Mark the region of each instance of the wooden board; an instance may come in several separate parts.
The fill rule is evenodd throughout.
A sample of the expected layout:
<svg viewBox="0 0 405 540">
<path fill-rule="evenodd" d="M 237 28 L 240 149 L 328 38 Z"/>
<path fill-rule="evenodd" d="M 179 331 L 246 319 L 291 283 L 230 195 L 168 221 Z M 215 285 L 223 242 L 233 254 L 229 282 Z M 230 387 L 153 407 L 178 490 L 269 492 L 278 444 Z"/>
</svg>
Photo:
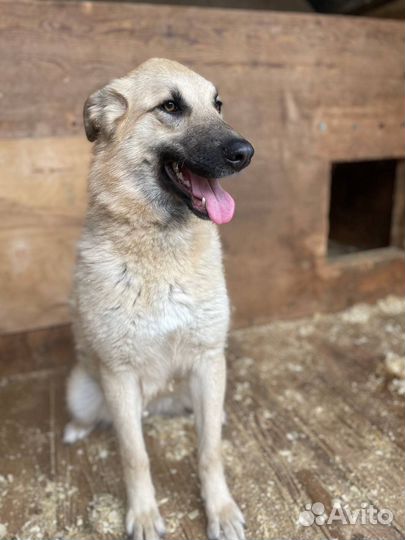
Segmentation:
<svg viewBox="0 0 405 540">
<path fill-rule="evenodd" d="M 1 212 L 0 233 L 0 330 L 5 332 L 68 322 L 67 301 L 74 250 L 85 205 L 85 181 L 90 149 L 83 137 L 81 115 L 83 101 L 89 93 L 113 77 L 124 73 L 149 56 L 168 56 L 185 63 L 215 81 L 220 88 L 226 119 L 254 143 L 256 154 L 250 169 L 225 183 L 237 200 L 237 214 L 232 224 L 221 228 L 225 249 L 226 269 L 233 303 L 235 325 L 339 308 L 361 299 L 370 301 L 386 293 L 403 291 L 403 256 L 400 250 L 375 253 L 330 266 L 326 256 L 330 161 L 401 157 L 403 153 L 403 26 L 399 22 L 186 7 L 134 5 L 129 3 L 19 2 L 1 1 L 0 42 L 2 62 L 0 125 L 0 208 Z M 50 280 L 49 289 L 40 276 Z M 23 248 L 23 256 L 14 255 Z"/>
<path fill-rule="evenodd" d="M 382 3 L 382 4 L 371 9 L 367 9 L 366 15 L 373 17 L 395 19 L 399 19 L 403 20 L 405 16 L 405 5 L 404 0 L 388 0 L 390 1 Z"/>
<path fill-rule="evenodd" d="M 148 57 L 165 55 L 185 63 L 217 81 L 225 99 L 225 110 L 232 121 L 237 118 L 242 127 L 251 126 L 251 137 L 259 130 L 255 139 L 260 140 L 263 134 L 278 139 L 274 123 L 281 116 L 290 123 L 284 127 L 291 130 L 291 120 L 305 119 L 312 125 L 315 110 L 323 111 L 325 107 L 338 107 L 343 116 L 359 116 L 357 139 L 360 148 L 375 136 L 380 137 L 361 122 L 362 116 L 384 114 L 384 107 L 398 112 L 394 129 L 399 136 L 403 122 L 399 88 L 402 78 L 402 52 L 403 28 L 400 22 L 365 20 L 309 15 L 167 6 L 151 6 L 126 3 L 2 1 L 1 25 L 2 75 L 1 87 L 2 99 L 0 137 L 46 136 L 55 134 L 82 133 L 82 104 L 89 93 L 110 79 L 125 73 Z M 398 137 L 395 147 L 387 150 L 392 155 L 403 153 Z"/>
<path fill-rule="evenodd" d="M 233 494 L 243 510 L 248 524 L 247 537 L 265 540 L 284 538 L 306 540 L 332 539 L 399 540 L 405 535 L 403 516 L 404 464 L 403 460 L 404 407 L 391 376 L 385 370 L 385 358 L 403 354 L 403 301 L 390 297 L 376 307 L 358 306 L 346 313 L 251 328 L 231 334 L 228 356 L 227 424 L 224 431 L 224 454 L 227 474 Z M 84 441 L 71 447 L 61 444 L 62 433 L 67 417 L 64 400 L 65 377 L 74 359 L 70 328 L 61 328 L 0 337 L 0 524 L 7 524 L 7 537 L 117 540 L 124 537 L 123 525 L 125 493 L 115 436 L 111 429 L 97 430 Z M 159 505 L 168 529 L 168 540 L 197 540 L 205 538 L 205 520 L 197 482 L 196 443 L 192 417 L 167 419 L 147 419 L 144 429 Z M 391 527 L 374 524 L 345 525 L 336 521 L 328 526 L 300 527 L 298 519 L 306 503 L 323 503 L 328 514 L 336 498 L 354 511 L 364 504 L 391 510 L 395 516 Z"/>
<path fill-rule="evenodd" d="M 86 180 L 89 158 L 89 146 L 82 138 L 50 138 L 46 139 L 9 139 L 0 142 L 1 193 L 0 202 L 1 225 L 0 230 L 0 331 L 12 331 L 18 328 L 41 327 L 69 320 L 68 299 L 71 286 L 71 277 L 75 254 L 75 245 L 79 235 L 86 204 Z"/>
<path fill-rule="evenodd" d="M 393 210 L 392 214 L 391 235 L 391 241 L 392 245 L 404 249 L 405 240 L 404 236 L 405 232 L 405 162 L 402 161 L 398 163 L 396 174 L 396 180 L 395 185 Z"/>
</svg>

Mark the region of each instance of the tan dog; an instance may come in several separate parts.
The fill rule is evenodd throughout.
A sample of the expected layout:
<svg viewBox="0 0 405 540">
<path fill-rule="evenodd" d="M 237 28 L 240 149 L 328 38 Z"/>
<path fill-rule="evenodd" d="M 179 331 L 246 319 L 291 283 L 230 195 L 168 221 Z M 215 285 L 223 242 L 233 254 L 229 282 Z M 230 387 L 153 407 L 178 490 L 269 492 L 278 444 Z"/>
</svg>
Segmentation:
<svg viewBox="0 0 405 540">
<path fill-rule="evenodd" d="M 148 405 L 155 411 L 179 412 L 190 402 L 194 411 L 199 439 L 199 471 L 207 515 L 209 538 L 243 539 L 243 517 L 226 484 L 221 457 L 221 424 L 225 387 L 225 348 L 229 319 L 229 306 L 223 271 L 220 242 L 215 224 L 229 222 L 234 212 L 233 198 L 222 189 L 217 179 L 240 170 L 249 164 L 254 149 L 224 122 L 221 116 L 221 104 L 213 84 L 178 63 L 161 59 L 151 59 L 123 78 L 115 80 L 88 98 L 84 110 L 86 134 L 90 141 L 96 141 L 89 181 L 89 207 L 78 252 L 73 300 L 74 330 L 79 360 L 68 381 L 67 401 L 73 420 L 66 426 L 65 441 L 71 443 L 85 436 L 101 420 L 112 420 L 118 435 L 128 499 L 126 526 L 129 535 L 136 540 L 154 540 L 164 533 L 164 525 L 157 506 L 142 431 L 142 413 Z M 191 392 L 157 401 L 158 396 L 173 378 L 181 376 Z"/>
</svg>

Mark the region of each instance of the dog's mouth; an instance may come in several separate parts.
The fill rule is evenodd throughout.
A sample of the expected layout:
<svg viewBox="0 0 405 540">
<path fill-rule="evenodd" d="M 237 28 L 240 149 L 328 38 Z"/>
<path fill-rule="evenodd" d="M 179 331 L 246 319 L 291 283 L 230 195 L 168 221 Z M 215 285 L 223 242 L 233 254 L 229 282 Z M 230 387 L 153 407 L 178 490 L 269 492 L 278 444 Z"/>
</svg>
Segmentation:
<svg viewBox="0 0 405 540">
<path fill-rule="evenodd" d="M 164 164 L 164 169 L 166 174 L 183 197 L 191 210 L 199 217 L 205 219 L 209 219 L 218 225 L 228 223 L 233 217 L 235 209 L 235 204 L 234 200 L 229 193 L 224 190 L 217 179 L 206 178 L 198 175 L 184 165 L 172 161 Z"/>
</svg>

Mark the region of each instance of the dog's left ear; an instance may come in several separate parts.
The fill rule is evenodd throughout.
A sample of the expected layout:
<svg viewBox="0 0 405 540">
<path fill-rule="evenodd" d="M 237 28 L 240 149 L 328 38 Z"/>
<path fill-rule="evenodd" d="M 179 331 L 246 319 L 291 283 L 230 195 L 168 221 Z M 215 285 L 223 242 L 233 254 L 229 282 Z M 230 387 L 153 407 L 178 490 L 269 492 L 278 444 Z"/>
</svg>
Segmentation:
<svg viewBox="0 0 405 540">
<path fill-rule="evenodd" d="M 85 130 L 88 140 L 92 142 L 101 138 L 108 139 L 112 137 L 118 123 L 126 113 L 128 109 L 128 102 L 126 98 L 123 94 L 116 86 L 115 81 L 89 96 L 85 102 L 83 112 L 83 117 Z"/>
</svg>

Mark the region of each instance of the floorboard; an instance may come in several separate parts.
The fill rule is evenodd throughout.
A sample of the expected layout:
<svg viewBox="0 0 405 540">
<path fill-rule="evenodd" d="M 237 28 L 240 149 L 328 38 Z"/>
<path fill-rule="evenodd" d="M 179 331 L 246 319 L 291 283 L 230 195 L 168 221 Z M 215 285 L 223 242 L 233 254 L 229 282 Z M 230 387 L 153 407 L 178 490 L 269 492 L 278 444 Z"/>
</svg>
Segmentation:
<svg viewBox="0 0 405 540">
<path fill-rule="evenodd" d="M 360 539 L 399 540 L 405 536 L 403 502 L 404 483 L 403 440 L 404 423 L 403 336 L 403 301 L 391 296 L 373 306 L 359 305 L 345 312 L 235 331 L 230 336 L 228 355 L 227 425 L 224 430 L 224 455 L 228 477 L 235 497 L 243 509 L 248 523 L 248 539 Z M 85 441 L 70 447 L 62 444 L 62 431 L 67 418 L 64 396 L 65 376 L 75 360 L 70 327 L 65 326 L 28 333 L 0 337 L 0 538 L 108 540 L 123 538 L 124 488 L 114 432 L 107 428 L 95 431 Z M 159 505 L 168 529 L 168 540 L 204 539 L 205 520 L 198 487 L 193 420 L 191 416 L 182 418 L 146 418 L 144 428 Z M 305 527 L 300 516 L 306 503 L 322 502 L 328 515 L 337 504 L 348 505 L 352 512 L 365 504 L 392 511 L 394 518 L 391 526 L 369 523 L 343 524 L 339 521 Z"/>
</svg>

